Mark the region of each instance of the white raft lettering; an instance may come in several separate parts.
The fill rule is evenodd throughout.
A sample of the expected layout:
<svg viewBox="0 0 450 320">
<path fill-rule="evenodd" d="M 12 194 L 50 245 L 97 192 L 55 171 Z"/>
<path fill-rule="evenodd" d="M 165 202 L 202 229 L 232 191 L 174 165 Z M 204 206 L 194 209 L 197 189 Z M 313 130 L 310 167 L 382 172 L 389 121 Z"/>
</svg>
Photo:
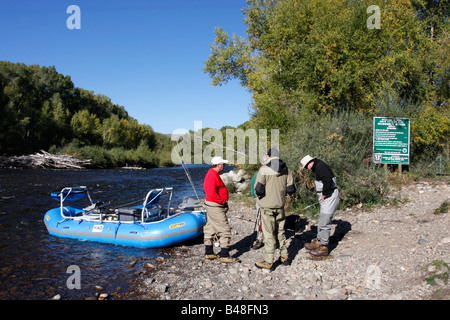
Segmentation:
<svg viewBox="0 0 450 320">
<path fill-rule="evenodd" d="M 102 232 L 103 228 L 103 225 L 94 225 L 92 229 L 92 232 Z"/>
</svg>

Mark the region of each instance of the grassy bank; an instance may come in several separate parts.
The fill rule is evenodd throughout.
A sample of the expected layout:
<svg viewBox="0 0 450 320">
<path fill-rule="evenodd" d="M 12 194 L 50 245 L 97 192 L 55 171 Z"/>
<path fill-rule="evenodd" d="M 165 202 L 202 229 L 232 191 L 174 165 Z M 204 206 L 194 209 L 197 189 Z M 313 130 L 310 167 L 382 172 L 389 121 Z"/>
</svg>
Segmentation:
<svg viewBox="0 0 450 320">
<path fill-rule="evenodd" d="M 400 186 L 422 180 L 448 179 L 450 170 L 450 163 L 448 159 L 447 145 L 440 143 L 429 144 L 426 148 L 420 148 L 414 143 L 415 133 L 411 134 L 410 166 L 403 165 L 401 174 L 397 165 L 390 165 L 374 164 L 372 160 L 373 130 L 373 117 L 357 112 L 343 112 L 330 115 L 313 118 L 300 124 L 283 135 L 280 140 L 280 149 L 281 157 L 294 172 L 297 191 L 290 204 L 290 210 L 297 213 L 301 212 L 308 215 L 318 215 L 317 197 L 314 186 L 315 174 L 301 169 L 300 160 L 308 154 L 324 161 L 329 164 L 337 178 L 337 182 L 340 194 L 340 203 L 338 209 L 343 209 L 355 206 L 368 207 L 391 203 L 401 203 L 404 199 L 392 198 L 392 192 Z M 247 170 L 252 175 L 258 167 L 248 165 Z M 252 198 L 249 191 L 248 195 L 244 195 L 240 198 Z"/>
</svg>

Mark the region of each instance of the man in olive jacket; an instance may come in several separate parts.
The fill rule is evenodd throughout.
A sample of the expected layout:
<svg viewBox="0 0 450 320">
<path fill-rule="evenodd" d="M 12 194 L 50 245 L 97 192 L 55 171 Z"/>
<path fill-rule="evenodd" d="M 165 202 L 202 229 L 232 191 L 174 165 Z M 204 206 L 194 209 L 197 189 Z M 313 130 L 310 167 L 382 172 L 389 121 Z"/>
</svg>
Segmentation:
<svg viewBox="0 0 450 320">
<path fill-rule="evenodd" d="M 288 169 L 286 165 L 279 157 L 279 151 L 275 147 L 268 150 L 268 161 L 259 169 L 255 184 L 255 192 L 258 198 L 257 201 L 261 211 L 262 226 L 263 232 L 265 252 L 263 261 L 254 263 L 257 267 L 272 270 L 275 250 L 276 248 L 280 249 L 281 262 L 285 265 L 289 265 L 291 262 L 288 256 L 284 226 L 286 217 L 284 208 L 286 201 L 286 194 L 291 195 L 295 193 L 295 187 L 292 172 Z"/>
</svg>

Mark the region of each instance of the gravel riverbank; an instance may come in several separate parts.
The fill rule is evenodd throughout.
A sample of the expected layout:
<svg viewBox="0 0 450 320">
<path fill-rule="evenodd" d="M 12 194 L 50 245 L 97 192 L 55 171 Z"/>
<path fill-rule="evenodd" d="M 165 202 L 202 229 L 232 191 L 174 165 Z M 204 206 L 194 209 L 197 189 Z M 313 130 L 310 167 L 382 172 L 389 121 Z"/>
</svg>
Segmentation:
<svg viewBox="0 0 450 320">
<path fill-rule="evenodd" d="M 263 249 L 250 250 L 251 237 L 254 226 L 255 210 L 239 203 L 231 202 L 228 214 L 233 233 L 231 255 L 240 259 L 241 263 L 222 265 L 217 261 L 203 261 L 204 247 L 201 240 L 173 249 L 174 253 L 170 258 L 159 258 L 152 261 L 142 261 L 144 271 L 137 274 L 131 292 L 116 298 L 142 300 L 306 300 L 410 300 L 450 299 L 450 289 L 448 279 L 450 260 L 450 226 L 449 213 L 439 214 L 433 213 L 444 201 L 449 200 L 450 188 L 446 180 L 429 182 L 423 181 L 405 187 L 391 195 L 400 199 L 398 204 L 367 209 L 363 206 L 355 209 L 337 211 L 333 221 L 331 252 L 328 258 L 314 261 L 303 245 L 315 236 L 316 221 L 300 216 L 295 222 L 295 216 L 288 218 L 287 225 L 288 250 L 293 264 L 289 266 L 278 265 L 273 272 L 256 268 L 254 263 L 263 259 Z"/>
</svg>

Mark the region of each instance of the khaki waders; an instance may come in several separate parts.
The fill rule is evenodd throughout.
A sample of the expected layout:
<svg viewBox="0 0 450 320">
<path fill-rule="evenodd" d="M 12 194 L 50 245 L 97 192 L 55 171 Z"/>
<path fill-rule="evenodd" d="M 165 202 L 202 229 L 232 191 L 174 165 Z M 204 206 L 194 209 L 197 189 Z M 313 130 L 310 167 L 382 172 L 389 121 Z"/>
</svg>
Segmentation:
<svg viewBox="0 0 450 320">
<path fill-rule="evenodd" d="M 265 208 L 261 208 L 262 229 L 263 231 L 265 254 L 264 252 L 264 258 L 267 263 L 271 264 L 273 263 L 275 250 L 278 248 L 280 249 L 280 255 L 283 257 L 287 257 L 288 253 L 286 245 L 286 240 L 284 227 L 286 218 L 284 208 L 274 209 Z"/>
</svg>

